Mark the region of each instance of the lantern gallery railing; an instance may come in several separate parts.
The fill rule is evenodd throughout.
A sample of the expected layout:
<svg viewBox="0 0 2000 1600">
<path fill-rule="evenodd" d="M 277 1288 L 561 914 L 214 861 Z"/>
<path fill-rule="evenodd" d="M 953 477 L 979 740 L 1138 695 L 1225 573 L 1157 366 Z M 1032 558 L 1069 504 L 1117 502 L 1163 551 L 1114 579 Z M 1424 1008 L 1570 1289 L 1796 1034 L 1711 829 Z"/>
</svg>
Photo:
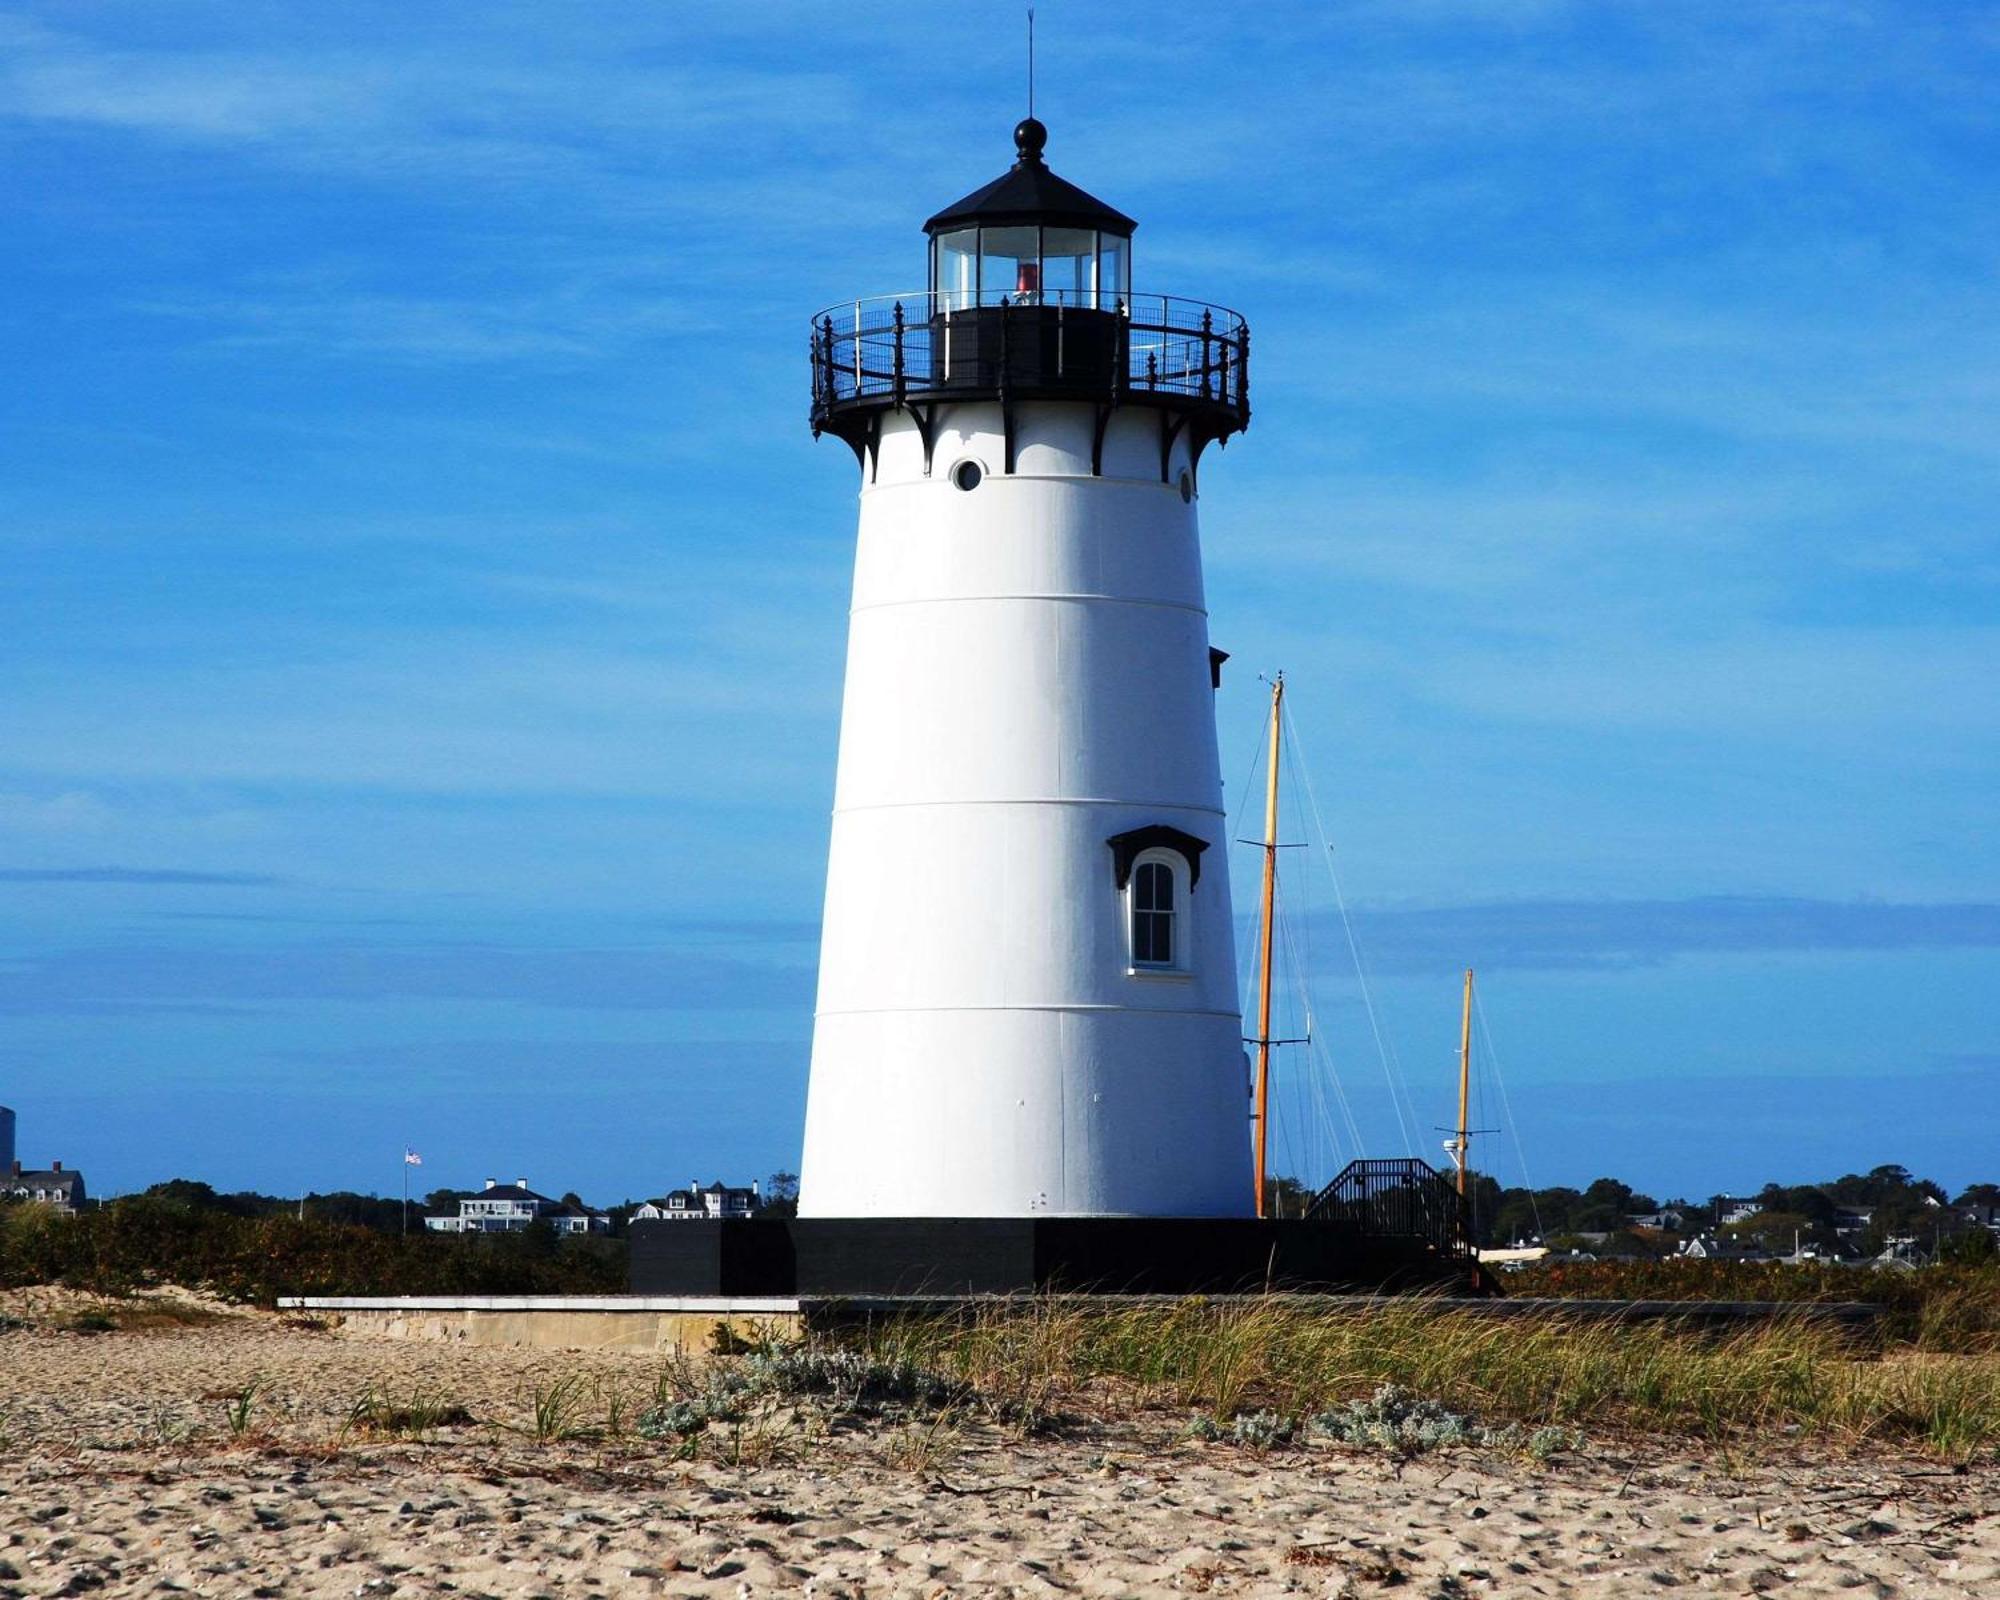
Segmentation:
<svg viewBox="0 0 2000 1600">
<path fill-rule="evenodd" d="M 1216 432 L 1232 431 L 1248 424 L 1248 329 L 1243 317 L 1225 308 L 1174 297 L 1049 290 L 1010 295 L 975 295 L 965 292 L 875 297 L 830 308 L 815 318 L 811 339 L 812 418 L 816 432 L 836 413 L 855 407 L 901 406 L 912 398 L 1045 398 L 1160 401 L 1232 414 Z"/>
</svg>

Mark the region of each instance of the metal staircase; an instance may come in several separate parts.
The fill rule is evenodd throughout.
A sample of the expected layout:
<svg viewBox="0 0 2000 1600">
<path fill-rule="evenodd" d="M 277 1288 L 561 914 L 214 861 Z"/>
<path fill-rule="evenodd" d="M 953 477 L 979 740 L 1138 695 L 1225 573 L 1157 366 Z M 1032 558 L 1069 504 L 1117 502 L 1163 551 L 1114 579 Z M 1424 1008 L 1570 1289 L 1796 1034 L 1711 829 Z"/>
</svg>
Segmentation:
<svg viewBox="0 0 2000 1600">
<path fill-rule="evenodd" d="M 1467 1209 L 1451 1180 L 1418 1158 L 1355 1159 L 1315 1196 L 1304 1213 L 1308 1220 L 1339 1221 L 1358 1228 L 1365 1237 L 1416 1241 L 1441 1260 L 1473 1264 L 1476 1258 Z"/>
</svg>

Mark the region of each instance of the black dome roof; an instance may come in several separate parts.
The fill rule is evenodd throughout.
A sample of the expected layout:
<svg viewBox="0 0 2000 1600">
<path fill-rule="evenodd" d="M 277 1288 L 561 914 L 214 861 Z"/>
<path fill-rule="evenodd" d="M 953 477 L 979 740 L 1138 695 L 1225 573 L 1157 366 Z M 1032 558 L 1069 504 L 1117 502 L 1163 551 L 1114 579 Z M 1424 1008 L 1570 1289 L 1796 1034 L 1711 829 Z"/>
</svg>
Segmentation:
<svg viewBox="0 0 2000 1600">
<path fill-rule="evenodd" d="M 1050 171 L 1041 159 L 1048 132 L 1042 123 L 1031 117 L 1016 126 L 1017 161 L 1006 173 L 932 216 L 923 226 L 929 235 L 964 225 L 1040 224 L 1097 229 L 1128 235 L 1138 226 L 1135 221 Z"/>
</svg>

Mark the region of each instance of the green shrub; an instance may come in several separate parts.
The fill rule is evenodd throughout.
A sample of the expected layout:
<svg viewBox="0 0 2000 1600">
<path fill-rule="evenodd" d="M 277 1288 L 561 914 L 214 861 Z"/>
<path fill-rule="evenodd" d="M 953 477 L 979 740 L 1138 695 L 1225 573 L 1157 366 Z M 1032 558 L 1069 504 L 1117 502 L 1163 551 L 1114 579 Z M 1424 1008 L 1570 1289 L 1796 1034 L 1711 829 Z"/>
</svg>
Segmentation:
<svg viewBox="0 0 2000 1600">
<path fill-rule="evenodd" d="M 545 1253 L 521 1235 L 391 1235 L 361 1226 L 284 1216 L 241 1216 L 152 1196 L 134 1196 L 67 1218 L 38 1206 L 0 1206 L 0 1288 L 52 1283 L 112 1295 L 161 1284 L 207 1289 L 230 1300 L 272 1304 L 280 1295 L 603 1293 L 624 1288 L 624 1246 L 619 1240 L 577 1240 Z"/>
<path fill-rule="evenodd" d="M 1893 1341 L 1916 1343 L 1923 1350 L 1946 1353 L 2000 1352 L 2000 1263 L 1946 1261 L 1914 1270 L 1829 1264 L 1755 1263 L 1672 1259 L 1660 1261 L 1608 1261 L 1541 1264 L 1507 1276 L 1504 1285 L 1508 1296 L 1585 1299 L 1732 1300 L 1812 1303 L 1865 1302 L 1885 1308 L 1884 1333 Z"/>
</svg>

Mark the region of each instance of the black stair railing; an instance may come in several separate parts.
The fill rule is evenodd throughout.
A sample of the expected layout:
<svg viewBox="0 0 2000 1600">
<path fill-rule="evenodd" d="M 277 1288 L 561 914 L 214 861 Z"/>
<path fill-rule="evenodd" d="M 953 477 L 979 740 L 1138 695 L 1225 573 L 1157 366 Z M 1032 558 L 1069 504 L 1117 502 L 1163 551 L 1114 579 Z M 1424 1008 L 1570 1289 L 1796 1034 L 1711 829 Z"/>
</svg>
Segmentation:
<svg viewBox="0 0 2000 1600">
<path fill-rule="evenodd" d="M 1304 1215 L 1310 1220 L 1342 1221 L 1359 1227 L 1364 1235 L 1420 1240 L 1442 1257 L 1469 1261 L 1475 1258 L 1467 1208 L 1451 1180 L 1418 1158 L 1355 1159 L 1311 1200 Z"/>
</svg>

